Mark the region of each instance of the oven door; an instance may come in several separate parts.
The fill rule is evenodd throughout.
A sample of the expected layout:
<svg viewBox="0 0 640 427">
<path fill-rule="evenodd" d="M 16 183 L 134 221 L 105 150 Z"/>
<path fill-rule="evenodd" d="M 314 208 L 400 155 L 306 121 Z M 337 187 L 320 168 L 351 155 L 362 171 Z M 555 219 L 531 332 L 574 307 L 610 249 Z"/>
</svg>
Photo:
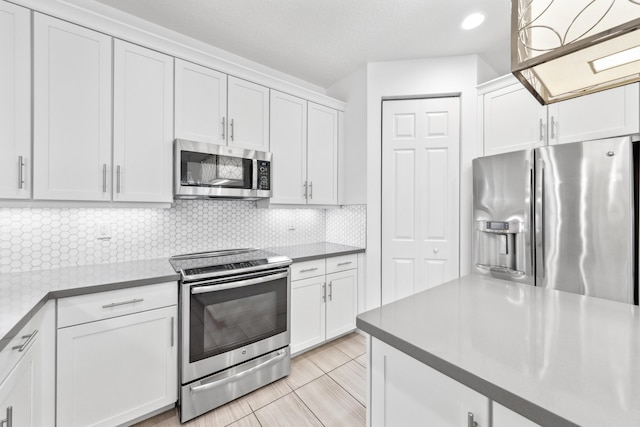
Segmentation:
<svg viewBox="0 0 640 427">
<path fill-rule="evenodd" d="M 182 304 L 183 308 L 182 321 L 182 383 L 184 384 L 287 346 L 290 342 L 290 281 L 289 268 L 259 273 L 252 273 L 216 279 L 195 284 L 183 284 Z"/>
</svg>

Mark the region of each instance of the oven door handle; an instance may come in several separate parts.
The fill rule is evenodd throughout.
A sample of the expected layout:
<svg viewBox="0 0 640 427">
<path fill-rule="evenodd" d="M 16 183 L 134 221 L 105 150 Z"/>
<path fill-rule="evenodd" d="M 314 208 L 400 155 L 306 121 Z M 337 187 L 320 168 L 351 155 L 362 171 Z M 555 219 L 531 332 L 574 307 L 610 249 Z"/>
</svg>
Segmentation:
<svg viewBox="0 0 640 427">
<path fill-rule="evenodd" d="M 286 357 L 287 353 L 285 349 L 281 349 L 271 358 L 261 363 L 246 370 L 229 376 L 220 380 L 210 382 L 202 385 L 197 386 L 193 386 L 189 389 L 191 393 L 195 393 L 208 390 L 206 389 L 214 388 L 232 381 L 236 381 L 240 378 L 244 376 L 248 375 L 261 369 L 267 366 L 278 362 Z"/>
<path fill-rule="evenodd" d="M 289 275 L 289 271 L 281 273 L 269 275 L 251 279 L 231 282 L 227 283 L 207 286 L 199 286 L 191 288 L 191 294 L 200 294 L 213 292 L 236 288 L 258 284 L 287 277 Z"/>
</svg>

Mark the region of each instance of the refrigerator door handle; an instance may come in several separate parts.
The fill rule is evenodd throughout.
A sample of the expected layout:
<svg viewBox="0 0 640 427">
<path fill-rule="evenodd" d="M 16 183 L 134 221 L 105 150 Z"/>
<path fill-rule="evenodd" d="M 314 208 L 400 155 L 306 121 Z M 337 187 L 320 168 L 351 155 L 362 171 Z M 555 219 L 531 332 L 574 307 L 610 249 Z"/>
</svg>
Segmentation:
<svg viewBox="0 0 640 427">
<path fill-rule="evenodd" d="M 535 166 L 536 164 L 535 179 L 536 183 L 535 190 L 536 198 L 534 212 L 534 220 L 536 256 L 535 259 L 536 269 L 535 274 L 536 278 L 545 278 L 545 253 L 544 220 L 545 198 L 545 174 L 544 161 L 542 160 L 536 159 Z M 537 281 L 535 285 L 539 285 Z"/>
<path fill-rule="evenodd" d="M 535 226 L 534 217 L 535 219 L 535 205 L 533 197 L 533 191 L 535 187 L 535 175 L 533 167 L 531 165 L 527 165 L 529 170 L 529 188 L 527 197 L 528 199 L 528 211 L 529 217 L 527 223 L 529 228 L 527 234 L 529 237 L 530 241 L 526 243 L 529 250 L 529 265 L 526 270 L 527 274 L 535 277 L 534 273 L 535 265 L 535 238 L 534 234 Z M 535 284 L 535 278 L 533 283 Z"/>
</svg>

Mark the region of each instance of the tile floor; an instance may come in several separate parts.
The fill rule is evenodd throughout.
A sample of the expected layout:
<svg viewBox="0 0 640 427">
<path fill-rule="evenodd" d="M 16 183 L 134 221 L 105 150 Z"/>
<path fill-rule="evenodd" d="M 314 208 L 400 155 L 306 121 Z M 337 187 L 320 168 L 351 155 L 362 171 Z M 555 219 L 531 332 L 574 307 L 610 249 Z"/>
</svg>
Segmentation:
<svg viewBox="0 0 640 427">
<path fill-rule="evenodd" d="M 291 364 L 291 374 L 284 378 L 188 422 L 183 426 L 196 427 L 270 427 L 341 426 L 350 427 L 365 426 L 366 378 L 366 342 L 364 336 L 352 333 L 292 359 Z M 175 427 L 180 426 L 176 410 L 171 410 L 136 425 L 135 427 Z"/>
</svg>

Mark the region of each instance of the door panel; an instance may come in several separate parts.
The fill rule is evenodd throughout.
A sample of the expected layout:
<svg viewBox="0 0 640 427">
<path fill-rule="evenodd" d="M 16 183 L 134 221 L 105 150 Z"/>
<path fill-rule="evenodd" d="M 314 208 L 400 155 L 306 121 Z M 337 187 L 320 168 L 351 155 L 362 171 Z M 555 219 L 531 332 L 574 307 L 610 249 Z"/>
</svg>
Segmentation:
<svg viewBox="0 0 640 427">
<path fill-rule="evenodd" d="M 413 100 L 387 101 L 383 102 L 382 229 L 382 302 L 386 303 L 452 279 L 458 276 L 458 249 L 459 139 L 459 98 L 430 98 Z"/>
<path fill-rule="evenodd" d="M 32 160 L 31 149 L 31 52 L 30 10 L 0 1 L 0 56 L 2 60 L 0 64 L 0 197 L 28 199 L 30 195 L 31 182 L 30 173 Z M 19 164 L 21 157 L 23 166 Z"/>
<path fill-rule="evenodd" d="M 111 193 L 112 83 L 112 39 L 106 35 L 50 17 L 34 13 L 34 82 L 34 199 L 111 201 Z"/>
</svg>

